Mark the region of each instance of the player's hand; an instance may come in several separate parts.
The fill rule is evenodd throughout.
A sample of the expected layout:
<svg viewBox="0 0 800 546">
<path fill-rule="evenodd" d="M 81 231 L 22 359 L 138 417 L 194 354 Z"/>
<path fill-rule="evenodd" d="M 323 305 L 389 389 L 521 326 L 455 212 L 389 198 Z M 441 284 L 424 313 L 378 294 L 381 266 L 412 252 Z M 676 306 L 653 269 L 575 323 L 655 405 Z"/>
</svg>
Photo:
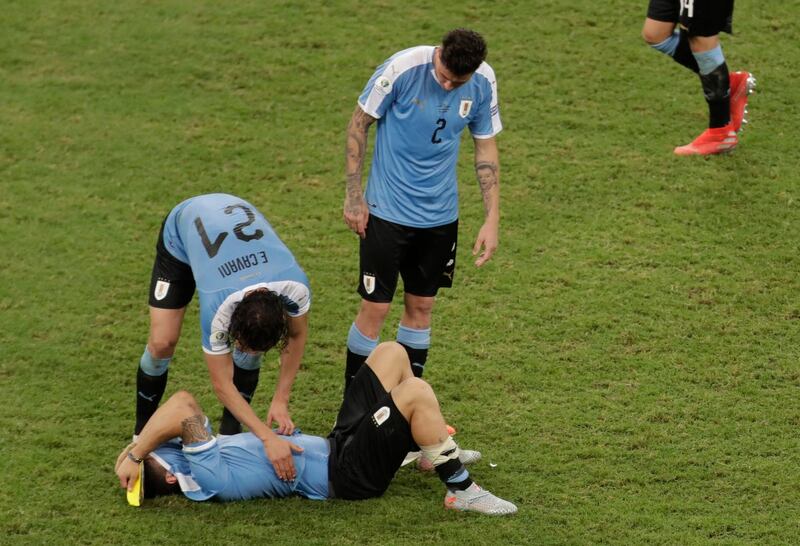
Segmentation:
<svg viewBox="0 0 800 546">
<path fill-rule="evenodd" d="M 135 482 L 139 475 L 139 465 L 131 460 L 127 456 L 127 447 L 123 454 L 124 458 L 120 463 L 119 460 L 116 468 L 116 473 L 120 481 L 120 487 L 126 488 L 128 491 L 132 490 Z"/>
<path fill-rule="evenodd" d="M 288 406 L 286 402 L 279 400 L 273 399 L 267 416 L 266 423 L 268 427 L 272 427 L 272 423 L 275 422 L 277 426 L 277 433 L 287 435 L 291 435 L 294 431 L 295 428 L 288 411 Z"/>
<path fill-rule="evenodd" d="M 273 434 L 269 439 L 263 441 L 266 454 L 273 466 L 278 477 L 284 481 L 293 481 L 296 477 L 296 470 L 293 463 L 292 452 L 301 453 L 304 449 L 292 443 Z"/>
<path fill-rule="evenodd" d="M 126 458 L 128 452 L 136 446 L 136 442 L 132 442 L 123 449 L 117 458 L 115 464 L 115 472 L 117 471 L 122 463 Z"/>
<path fill-rule="evenodd" d="M 362 195 L 352 196 L 346 197 L 343 208 L 343 214 L 344 220 L 349 229 L 356 233 L 363 239 L 366 235 L 366 229 L 369 216 L 369 209 Z"/>
<path fill-rule="evenodd" d="M 497 248 L 499 243 L 498 234 L 499 229 L 497 224 L 493 222 L 485 222 L 481 228 L 476 239 L 472 252 L 473 256 L 478 256 L 475 262 L 476 267 L 480 267 L 490 260 Z"/>
</svg>

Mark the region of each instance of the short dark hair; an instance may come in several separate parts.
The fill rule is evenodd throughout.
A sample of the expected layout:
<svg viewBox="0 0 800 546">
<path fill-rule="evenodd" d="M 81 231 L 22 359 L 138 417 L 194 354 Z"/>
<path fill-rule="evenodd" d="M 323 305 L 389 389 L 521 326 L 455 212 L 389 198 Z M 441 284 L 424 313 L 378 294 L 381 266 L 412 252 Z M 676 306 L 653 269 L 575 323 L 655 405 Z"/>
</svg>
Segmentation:
<svg viewBox="0 0 800 546">
<path fill-rule="evenodd" d="M 450 31 L 443 36 L 440 58 L 446 67 L 456 75 L 461 76 L 473 73 L 486 58 L 487 46 L 481 35 L 474 31 L 462 28 L 458 28 Z"/>
<path fill-rule="evenodd" d="M 229 335 L 231 339 L 238 342 L 245 350 L 260 351 L 266 351 L 277 346 L 280 350 L 285 346 L 288 329 L 288 318 L 283 301 L 279 295 L 267 289 L 260 289 L 248 293 L 235 308 L 232 314 L 229 329 Z"/>
<path fill-rule="evenodd" d="M 171 484 L 166 482 L 166 474 L 167 470 L 159 463 L 151 457 L 146 457 L 144 461 L 144 478 L 143 482 L 144 492 L 144 497 L 149 499 L 161 496 L 173 495 L 182 492 L 178 482 Z"/>
</svg>

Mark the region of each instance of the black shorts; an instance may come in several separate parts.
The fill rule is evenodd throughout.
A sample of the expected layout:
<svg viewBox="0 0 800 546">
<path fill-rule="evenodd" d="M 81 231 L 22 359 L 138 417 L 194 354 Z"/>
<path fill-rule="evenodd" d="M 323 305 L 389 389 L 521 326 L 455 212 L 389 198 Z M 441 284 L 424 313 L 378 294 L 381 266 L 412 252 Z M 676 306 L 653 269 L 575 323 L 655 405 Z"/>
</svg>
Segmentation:
<svg viewBox="0 0 800 546">
<path fill-rule="evenodd" d="M 192 271 L 189 265 L 177 259 L 169 253 L 163 243 L 163 235 L 164 223 L 162 223 L 156 246 L 156 255 L 152 271 L 149 295 L 149 306 L 164 309 L 180 309 L 187 306 L 192 299 L 195 289 L 195 282 Z"/>
<path fill-rule="evenodd" d="M 439 288 L 452 286 L 455 268 L 458 222 L 431 228 L 416 228 L 393 223 L 370 214 L 366 231 L 366 238 L 360 241 L 360 276 L 358 292 L 365 300 L 381 303 L 391 302 L 397 286 L 398 272 L 402 278 L 405 292 L 413 295 L 430 297 L 435 296 Z"/>
<path fill-rule="evenodd" d="M 678 23 L 688 31 L 690 35 L 707 37 L 716 35 L 721 32 L 732 33 L 732 20 L 734 5 L 734 0 L 650 0 L 648 10 L 647 17 L 658 21 Z"/>
<path fill-rule="evenodd" d="M 328 468 L 332 497 L 353 500 L 360 500 L 379 496 L 384 493 L 409 451 L 419 450 L 413 439 L 409 423 L 396 407 L 389 393 L 385 391 L 380 381 L 368 365 L 363 365 L 347 390 L 333 430 L 328 437 L 331 445 L 331 451 Z"/>
</svg>

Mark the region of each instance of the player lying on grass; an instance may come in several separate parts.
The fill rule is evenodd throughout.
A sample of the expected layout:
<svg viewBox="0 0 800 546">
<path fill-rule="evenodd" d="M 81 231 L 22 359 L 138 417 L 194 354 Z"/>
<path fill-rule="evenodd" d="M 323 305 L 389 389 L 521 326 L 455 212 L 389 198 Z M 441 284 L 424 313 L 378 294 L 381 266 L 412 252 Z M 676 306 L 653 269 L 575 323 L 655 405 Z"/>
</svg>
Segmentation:
<svg viewBox="0 0 800 546">
<path fill-rule="evenodd" d="M 144 497 L 181 493 L 196 502 L 211 499 L 225 501 L 297 495 L 312 499 L 336 498 L 354 500 L 376 497 L 383 494 L 409 451 L 420 449 L 433 464 L 434 469 L 447 488 L 444 503 L 447 508 L 497 515 L 513 514 L 518 510 L 515 505 L 491 494 L 474 483 L 459 457 L 459 448 L 448 433 L 434 392 L 424 380 L 414 377 L 406 351 L 397 342 L 386 342 L 377 347 L 357 374 L 343 401 L 333 430 L 327 439 L 297 432 L 287 438 L 293 445 L 295 480 L 281 480 L 266 456 L 261 441 L 250 432 L 216 439 L 211 433 L 208 420 L 193 397 L 188 392 L 178 392 L 159 408 L 146 425 L 135 443 L 128 446 L 117 458 L 116 471 L 121 485 L 130 491 L 137 487 L 141 469 L 144 475 L 141 482 Z M 181 442 L 169 440 L 181 436 Z"/>
</svg>

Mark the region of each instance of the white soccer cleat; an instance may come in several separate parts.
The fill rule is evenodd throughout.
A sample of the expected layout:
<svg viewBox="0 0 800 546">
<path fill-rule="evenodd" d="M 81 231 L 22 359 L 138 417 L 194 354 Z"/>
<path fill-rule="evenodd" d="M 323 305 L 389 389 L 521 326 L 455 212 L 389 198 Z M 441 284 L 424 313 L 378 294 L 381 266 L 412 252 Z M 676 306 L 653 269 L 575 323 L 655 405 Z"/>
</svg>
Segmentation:
<svg viewBox="0 0 800 546">
<path fill-rule="evenodd" d="M 474 482 L 470 487 L 465 490 L 448 491 L 445 497 L 444 502 L 445 508 L 461 511 L 469 511 L 498 516 L 505 515 L 510 515 L 517 512 L 517 506 L 512 503 L 497 497 L 488 491 L 484 490 Z"/>
</svg>

